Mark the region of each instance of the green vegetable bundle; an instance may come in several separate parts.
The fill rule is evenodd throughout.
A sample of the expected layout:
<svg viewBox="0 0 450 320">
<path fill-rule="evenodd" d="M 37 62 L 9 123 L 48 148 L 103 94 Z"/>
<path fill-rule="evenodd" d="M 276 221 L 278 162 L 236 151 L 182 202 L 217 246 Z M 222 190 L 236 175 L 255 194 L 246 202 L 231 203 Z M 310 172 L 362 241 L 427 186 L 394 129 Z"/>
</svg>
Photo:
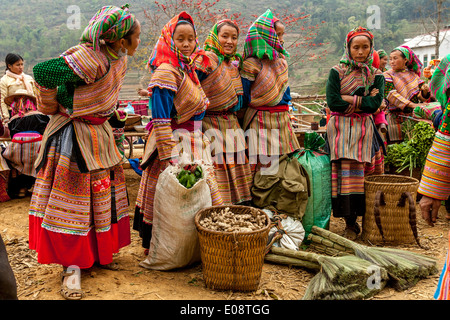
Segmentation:
<svg viewBox="0 0 450 320">
<path fill-rule="evenodd" d="M 200 165 L 195 164 L 193 165 L 187 165 L 178 173 L 177 178 L 181 185 L 182 185 L 188 189 L 193 187 L 196 183 L 196 182 L 202 178 L 203 178 L 203 171 Z"/>
<path fill-rule="evenodd" d="M 392 144 L 387 147 L 387 154 L 385 158 L 385 163 L 396 168 L 398 173 L 408 168 L 412 176 L 413 169 L 416 168 L 423 169 L 427 155 L 434 139 L 435 132 L 432 126 L 428 123 L 421 121 L 414 124 L 410 121 L 406 121 L 404 127 L 405 141 L 397 144 Z"/>
</svg>

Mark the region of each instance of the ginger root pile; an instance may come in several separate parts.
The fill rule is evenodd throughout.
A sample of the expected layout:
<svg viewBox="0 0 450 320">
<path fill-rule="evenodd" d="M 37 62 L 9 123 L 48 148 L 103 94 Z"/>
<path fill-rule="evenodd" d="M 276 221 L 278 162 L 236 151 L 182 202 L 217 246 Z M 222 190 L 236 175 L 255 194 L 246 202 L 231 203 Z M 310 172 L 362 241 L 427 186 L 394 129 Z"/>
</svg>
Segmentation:
<svg viewBox="0 0 450 320">
<path fill-rule="evenodd" d="M 262 229 L 267 225 L 266 216 L 256 211 L 249 213 L 245 213 L 241 214 L 232 212 L 229 207 L 220 209 L 220 211 L 213 211 L 209 216 L 205 217 L 198 222 L 203 227 L 214 231 L 233 232 L 250 232 Z"/>
</svg>

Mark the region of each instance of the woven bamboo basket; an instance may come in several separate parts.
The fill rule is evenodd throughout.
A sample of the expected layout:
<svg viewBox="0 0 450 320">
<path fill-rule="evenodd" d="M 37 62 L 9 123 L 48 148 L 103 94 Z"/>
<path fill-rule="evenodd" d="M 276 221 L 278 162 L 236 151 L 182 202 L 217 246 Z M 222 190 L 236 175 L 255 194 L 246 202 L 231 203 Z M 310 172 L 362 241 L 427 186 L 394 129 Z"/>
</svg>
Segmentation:
<svg viewBox="0 0 450 320">
<path fill-rule="evenodd" d="M 258 288 L 260 281 L 270 226 L 270 220 L 266 213 L 259 209 L 251 207 L 235 205 L 228 206 L 218 206 L 206 208 L 199 211 L 195 217 L 195 223 L 199 238 L 202 266 L 202 271 L 207 288 L 215 290 L 250 291 L 254 291 Z M 213 211 L 217 211 L 229 207 L 232 212 L 241 214 L 250 213 L 258 213 L 266 216 L 266 226 L 262 229 L 251 232 L 225 232 L 209 230 L 200 225 L 200 221 L 205 217 L 208 217 Z"/>
<path fill-rule="evenodd" d="M 137 126 L 142 124 L 142 119 L 141 115 L 137 114 L 128 114 L 128 116 L 125 122 L 125 126 L 124 130 L 127 131 L 132 131 L 134 130 L 134 126 Z"/>
<path fill-rule="evenodd" d="M 406 244 L 416 242 L 420 247 L 420 244 L 417 233 L 416 218 L 416 199 L 419 182 L 416 178 L 399 175 L 390 175 L 379 175 L 367 176 L 365 179 L 365 191 L 366 211 L 363 220 L 361 238 L 375 244 L 380 243 L 393 245 Z"/>
</svg>

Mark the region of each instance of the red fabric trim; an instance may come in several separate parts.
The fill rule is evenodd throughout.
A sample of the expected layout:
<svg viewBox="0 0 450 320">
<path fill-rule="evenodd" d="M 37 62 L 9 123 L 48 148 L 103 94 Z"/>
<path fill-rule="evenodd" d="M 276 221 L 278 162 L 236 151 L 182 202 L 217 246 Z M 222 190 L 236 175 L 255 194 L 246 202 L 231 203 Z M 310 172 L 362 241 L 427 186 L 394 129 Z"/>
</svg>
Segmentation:
<svg viewBox="0 0 450 320">
<path fill-rule="evenodd" d="M 101 117 L 87 116 L 83 116 L 81 117 L 71 118 L 75 121 L 83 122 L 94 125 L 100 125 L 106 122 L 109 119 L 106 117 Z M 70 117 L 70 116 L 62 112 L 60 112 L 58 113 L 68 118 Z"/>
<path fill-rule="evenodd" d="M 93 266 L 95 262 L 105 265 L 113 262 L 113 254 L 119 252 L 119 249 L 123 248 L 131 243 L 130 232 L 130 224 L 129 217 L 125 217 L 119 220 L 117 224 L 112 224 L 110 230 L 106 232 L 96 232 L 93 228 L 86 236 L 82 236 L 53 232 L 41 227 L 42 219 L 30 214 L 29 219 L 29 248 L 37 252 L 37 259 L 40 264 L 59 264 L 65 266 L 75 265 L 82 269 L 89 268 Z"/>
</svg>

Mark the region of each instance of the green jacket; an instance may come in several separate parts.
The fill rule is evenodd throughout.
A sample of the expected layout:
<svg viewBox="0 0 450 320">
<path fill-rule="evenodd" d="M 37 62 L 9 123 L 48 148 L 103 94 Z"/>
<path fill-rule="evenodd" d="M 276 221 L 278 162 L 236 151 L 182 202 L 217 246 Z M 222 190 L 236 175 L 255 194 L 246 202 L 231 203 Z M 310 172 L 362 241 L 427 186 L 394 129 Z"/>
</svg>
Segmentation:
<svg viewBox="0 0 450 320">
<path fill-rule="evenodd" d="M 261 170 L 255 174 L 253 186 L 251 190 L 253 198 L 253 203 L 260 208 L 266 208 L 279 213 L 284 213 L 294 218 L 301 220 L 305 212 L 308 199 L 310 192 L 310 183 L 308 175 L 306 171 L 299 162 L 296 157 L 291 157 L 288 155 L 282 155 L 279 160 L 279 166 L 277 174 L 273 175 L 265 174 Z"/>
</svg>

